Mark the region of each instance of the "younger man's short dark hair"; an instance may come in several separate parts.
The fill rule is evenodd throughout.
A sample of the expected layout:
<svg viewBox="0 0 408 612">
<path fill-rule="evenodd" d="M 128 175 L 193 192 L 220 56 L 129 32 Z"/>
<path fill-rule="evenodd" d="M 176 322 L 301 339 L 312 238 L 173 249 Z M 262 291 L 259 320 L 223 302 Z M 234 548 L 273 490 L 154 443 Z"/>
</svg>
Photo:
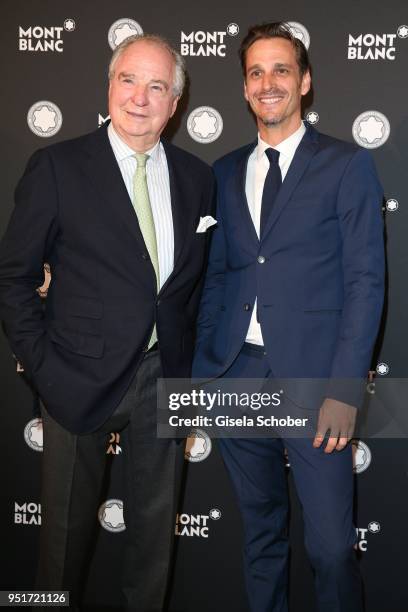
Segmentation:
<svg viewBox="0 0 408 612">
<path fill-rule="evenodd" d="M 249 48 L 258 40 L 273 38 L 282 38 L 290 41 L 294 48 L 296 55 L 297 64 L 298 64 L 301 76 L 303 76 L 310 68 L 310 63 L 307 50 L 302 41 L 293 35 L 288 24 L 284 22 L 271 22 L 252 26 L 241 43 L 239 50 L 239 55 L 244 76 L 246 78 L 246 55 Z"/>
</svg>

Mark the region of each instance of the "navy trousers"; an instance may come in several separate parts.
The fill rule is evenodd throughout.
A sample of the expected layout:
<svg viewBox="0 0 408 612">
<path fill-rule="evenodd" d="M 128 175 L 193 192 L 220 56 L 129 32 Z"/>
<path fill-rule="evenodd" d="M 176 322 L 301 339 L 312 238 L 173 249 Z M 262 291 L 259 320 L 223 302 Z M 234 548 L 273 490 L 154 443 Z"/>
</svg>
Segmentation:
<svg viewBox="0 0 408 612">
<path fill-rule="evenodd" d="M 284 449 L 286 448 L 303 514 L 306 549 L 314 571 L 317 606 L 318 612 L 363 612 L 362 583 L 354 547 L 357 538 L 353 522 L 353 477 L 351 447 L 325 455 L 323 445 L 318 449 L 312 448 L 313 438 L 285 438 L 283 433 L 282 437 L 255 439 L 220 438 L 219 445 L 222 456 L 233 483 L 244 523 L 244 570 L 251 612 L 287 612 L 288 562 L 288 496 Z M 262 348 L 246 344 L 225 376 L 229 378 L 270 378 L 271 374 Z"/>
</svg>

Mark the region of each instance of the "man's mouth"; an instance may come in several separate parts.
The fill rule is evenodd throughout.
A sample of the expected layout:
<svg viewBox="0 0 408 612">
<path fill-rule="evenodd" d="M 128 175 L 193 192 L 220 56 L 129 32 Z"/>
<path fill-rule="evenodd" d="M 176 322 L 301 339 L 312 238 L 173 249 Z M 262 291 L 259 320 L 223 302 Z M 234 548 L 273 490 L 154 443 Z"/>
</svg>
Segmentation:
<svg viewBox="0 0 408 612">
<path fill-rule="evenodd" d="M 284 96 L 282 95 L 277 96 L 277 95 L 273 96 L 269 95 L 265 95 L 261 96 L 258 96 L 258 101 L 263 104 L 269 105 L 271 106 L 276 104 L 283 100 Z"/>
<path fill-rule="evenodd" d="M 133 118 L 138 119 L 142 119 L 147 118 L 147 115 L 142 113 L 126 110 L 126 113 Z"/>
<path fill-rule="evenodd" d="M 265 105 L 272 106 L 279 104 L 287 95 L 285 91 L 274 89 L 276 90 L 270 89 L 272 90 L 263 91 L 257 94 L 256 98 L 258 102 Z"/>
</svg>

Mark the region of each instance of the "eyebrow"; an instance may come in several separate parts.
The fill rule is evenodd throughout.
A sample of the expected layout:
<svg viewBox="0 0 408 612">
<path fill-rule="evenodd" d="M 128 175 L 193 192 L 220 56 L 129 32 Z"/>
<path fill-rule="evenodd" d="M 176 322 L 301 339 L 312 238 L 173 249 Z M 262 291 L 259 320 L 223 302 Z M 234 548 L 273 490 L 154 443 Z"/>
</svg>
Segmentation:
<svg viewBox="0 0 408 612">
<path fill-rule="evenodd" d="M 151 83 L 162 84 L 165 88 L 167 90 L 169 89 L 169 85 L 166 81 L 159 79 L 153 79 L 149 82 Z"/>
<path fill-rule="evenodd" d="M 292 68 L 292 65 L 290 64 L 277 62 L 277 63 L 274 64 L 274 68 Z M 263 68 L 262 66 L 258 64 L 255 64 L 247 68 L 247 72 L 249 72 L 256 69 L 263 70 Z"/>
<path fill-rule="evenodd" d="M 169 89 L 169 85 L 166 81 L 159 79 L 153 79 L 148 83 L 153 84 L 162 84 L 165 88 L 167 90 Z M 118 76 L 119 80 L 121 78 L 129 78 L 127 77 L 135 78 L 135 73 L 121 72 Z"/>
<path fill-rule="evenodd" d="M 276 63 L 275 66 L 275 68 L 291 68 L 293 67 L 292 64 L 284 63 Z"/>
</svg>

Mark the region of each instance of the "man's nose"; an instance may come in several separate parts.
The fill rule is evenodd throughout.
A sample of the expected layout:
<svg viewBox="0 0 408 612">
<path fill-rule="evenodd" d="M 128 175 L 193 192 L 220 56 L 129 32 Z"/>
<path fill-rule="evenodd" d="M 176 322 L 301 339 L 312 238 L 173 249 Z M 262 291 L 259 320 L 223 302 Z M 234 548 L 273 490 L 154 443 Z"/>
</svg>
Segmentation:
<svg viewBox="0 0 408 612">
<path fill-rule="evenodd" d="M 263 75 L 262 84 L 262 88 L 265 92 L 271 89 L 277 85 L 276 75 L 272 72 L 270 73 L 266 73 Z"/>
<path fill-rule="evenodd" d="M 146 86 L 140 85 L 136 85 L 132 95 L 132 101 L 138 106 L 144 106 L 148 104 L 148 94 Z"/>
</svg>

